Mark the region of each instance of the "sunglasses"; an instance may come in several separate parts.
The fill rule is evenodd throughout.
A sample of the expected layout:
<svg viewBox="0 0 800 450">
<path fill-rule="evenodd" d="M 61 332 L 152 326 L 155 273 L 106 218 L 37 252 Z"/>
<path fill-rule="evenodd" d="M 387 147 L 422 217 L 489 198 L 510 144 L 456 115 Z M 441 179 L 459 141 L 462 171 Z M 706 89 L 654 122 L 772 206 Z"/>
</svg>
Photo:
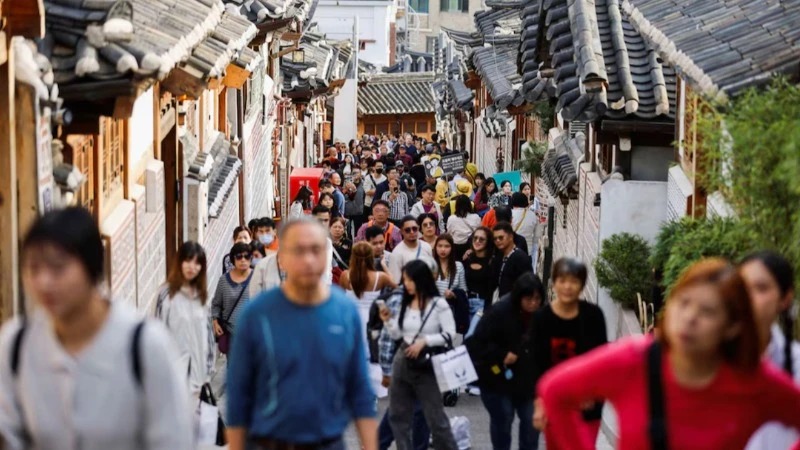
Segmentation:
<svg viewBox="0 0 800 450">
<path fill-rule="evenodd" d="M 497 235 L 499 236 L 494 236 L 494 241 L 502 241 L 506 239 L 506 236 L 504 235 Z"/>
<path fill-rule="evenodd" d="M 414 233 L 419 231 L 419 227 L 407 227 L 403 229 L 404 232 L 409 233 Z"/>
<path fill-rule="evenodd" d="M 478 242 L 486 242 L 487 240 L 485 237 L 481 236 L 474 236 L 473 239 L 473 241 Z"/>
<path fill-rule="evenodd" d="M 245 259 L 247 260 L 251 259 L 251 254 L 249 253 L 240 253 L 235 255 L 235 260 L 241 260 Z"/>
</svg>

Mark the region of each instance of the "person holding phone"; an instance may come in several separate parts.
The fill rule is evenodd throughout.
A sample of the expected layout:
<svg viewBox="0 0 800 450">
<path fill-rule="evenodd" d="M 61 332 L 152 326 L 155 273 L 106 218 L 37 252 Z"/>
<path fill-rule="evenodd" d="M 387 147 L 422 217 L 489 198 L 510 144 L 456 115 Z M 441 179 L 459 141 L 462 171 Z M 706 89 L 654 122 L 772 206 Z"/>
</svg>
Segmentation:
<svg viewBox="0 0 800 450">
<path fill-rule="evenodd" d="M 401 192 L 400 189 L 399 180 L 395 179 L 391 179 L 388 181 L 389 185 L 389 190 L 383 194 L 382 199 L 386 201 L 390 204 L 390 220 L 396 224 L 409 213 L 409 207 L 408 196 Z"/>
</svg>

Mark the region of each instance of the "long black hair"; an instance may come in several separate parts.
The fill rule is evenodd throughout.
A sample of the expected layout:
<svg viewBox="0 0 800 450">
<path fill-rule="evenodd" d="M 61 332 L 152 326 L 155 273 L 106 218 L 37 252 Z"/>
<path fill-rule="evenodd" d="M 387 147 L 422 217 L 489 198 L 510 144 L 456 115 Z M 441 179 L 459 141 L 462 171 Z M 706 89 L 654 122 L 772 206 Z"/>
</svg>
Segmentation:
<svg viewBox="0 0 800 450">
<path fill-rule="evenodd" d="M 527 272 L 521 276 L 514 283 L 510 295 L 511 302 L 518 311 L 521 307 L 522 298 L 533 296 L 538 297 L 540 302 L 545 302 L 545 291 L 543 283 L 539 277 L 531 272 Z"/>
<path fill-rule="evenodd" d="M 773 251 L 764 250 L 749 254 L 741 261 L 740 266 L 754 261 L 762 263 L 772 276 L 778 285 L 782 297 L 795 288 L 794 277 L 794 269 L 790 262 L 783 256 Z M 784 369 L 788 374 L 793 375 L 794 371 L 792 353 L 792 346 L 794 326 L 794 319 L 792 315 L 790 307 L 780 313 L 780 323 L 785 339 L 786 344 L 784 348 Z"/>
<path fill-rule="evenodd" d="M 421 321 L 425 316 L 425 311 L 428 301 L 440 295 L 431 269 L 424 261 L 416 259 L 410 262 L 405 265 L 402 270 L 403 274 L 414 282 L 416 294 L 420 301 L 419 308 L 421 316 Z M 398 324 L 402 330 L 405 312 L 416 296 L 410 294 L 404 288 Z"/>
<path fill-rule="evenodd" d="M 489 177 L 485 179 L 485 180 L 479 191 L 481 200 L 484 204 L 488 202 L 490 196 L 487 191 L 487 186 L 491 184 L 495 184 L 495 189 L 492 194 L 496 193 L 500 190 L 496 182 L 493 177 Z"/>
<path fill-rule="evenodd" d="M 309 187 L 304 185 L 300 187 L 300 188 L 292 203 L 296 202 L 300 202 L 304 210 L 305 209 L 311 209 L 310 203 L 313 192 Z"/>
</svg>

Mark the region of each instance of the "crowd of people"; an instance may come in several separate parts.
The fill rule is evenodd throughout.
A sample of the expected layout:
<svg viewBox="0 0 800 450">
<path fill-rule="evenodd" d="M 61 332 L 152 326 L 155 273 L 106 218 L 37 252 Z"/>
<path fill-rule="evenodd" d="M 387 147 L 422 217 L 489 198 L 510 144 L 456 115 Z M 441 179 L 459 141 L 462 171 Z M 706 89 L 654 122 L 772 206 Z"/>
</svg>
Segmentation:
<svg viewBox="0 0 800 450">
<path fill-rule="evenodd" d="M 668 293 L 660 323 L 650 335 L 609 342 L 603 310 L 581 298 L 589 274 L 584 262 L 564 257 L 553 263 L 548 287 L 536 274 L 541 211 L 529 184 L 516 185 L 479 174 L 469 163 L 450 179 L 427 169 L 426 162 L 435 155 L 454 154 L 443 139 L 430 143 L 408 135 L 371 137 L 333 145 L 320 165 L 327 170 L 316 188 L 302 187 L 290 206 L 289 220 L 255 219 L 235 229 L 214 293 L 208 291 L 208 257 L 200 244 L 186 241 L 180 248 L 152 312 L 158 321 L 144 320 L 106 297 L 99 284 L 104 272 L 102 239 L 91 215 L 78 207 L 52 212 L 37 220 L 22 242 L 23 286 L 34 307 L 23 317 L 6 324 L 0 335 L 0 431 L 5 449 L 194 449 L 201 425 L 197 418 L 220 354 L 226 359 L 227 437 L 229 449 L 344 449 L 344 429 L 354 421 L 363 449 L 458 449 L 432 365 L 433 356 L 464 342 L 479 378 L 465 390 L 479 396 L 489 417 L 492 449 L 509 450 L 515 432 L 520 450 L 537 449 L 542 431 L 549 449 L 592 449 L 597 441 L 605 401 L 613 405 L 619 418 L 619 449 L 800 449 L 800 346 L 793 338 L 794 269 L 779 253 L 758 252 L 735 264 L 719 259 L 702 259 L 688 268 Z M 378 422 L 376 395 L 383 388 L 389 397 L 386 415 Z"/>
</svg>

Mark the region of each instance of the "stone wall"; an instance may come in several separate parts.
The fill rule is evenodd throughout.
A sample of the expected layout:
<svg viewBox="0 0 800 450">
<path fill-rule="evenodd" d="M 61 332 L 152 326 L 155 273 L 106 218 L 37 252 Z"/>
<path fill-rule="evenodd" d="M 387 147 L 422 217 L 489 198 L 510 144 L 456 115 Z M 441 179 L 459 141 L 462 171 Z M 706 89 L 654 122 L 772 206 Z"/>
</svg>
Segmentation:
<svg viewBox="0 0 800 450">
<path fill-rule="evenodd" d="M 230 195 L 226 200 L 221 212 L 218 218 L 210 218 L 207 223 L 202 244 L 205 249 L 207 258 L 208 266 L 207 274 L 208 278 L 208 291 L 210 296 L 213 296 L 219 277 L 222 273 L 223 259 L 228 253 L 233 244 L 232 235 L 234 228 L 239 225 L 238 221 L 239 211 L 239 194 L 238 189 L 233 189 Z"/>
<path fill-rule="evenodd" d="M 243 165 L 245 189 L 244 216 L 247 221 L 252 219 L 266 216 L 268 211 L 267 187 L 272 184 L 269 164 L 271 149 L 271 141 L 266 133 L 265 127 L 262 123 L 262 112 L 249 119 L 244 126 L 243 154 L 244 158 Z"/>
</svg>

